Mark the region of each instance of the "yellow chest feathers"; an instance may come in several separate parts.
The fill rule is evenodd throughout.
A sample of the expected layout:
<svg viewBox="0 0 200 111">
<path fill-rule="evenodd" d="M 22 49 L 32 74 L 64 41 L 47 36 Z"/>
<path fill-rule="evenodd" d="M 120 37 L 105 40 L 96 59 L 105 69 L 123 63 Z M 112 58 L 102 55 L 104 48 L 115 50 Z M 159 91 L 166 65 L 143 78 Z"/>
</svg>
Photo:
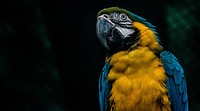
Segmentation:
<svg viewBox="0 0 200 111">
<path fill-rule="evenodd" d="M 159 58 L 151 51 L 146 47 L 140 48 L 140 47 L 137 49 L 129 52 L 127 51 L 122 51 L 113 55 L 111 61 L 110 59 L 110 64 L 112 67 L 109 73 L 107 78 L 109 81 L 113 81 L 110 100 L 111 110 L 116 111 L 170 111 L 170 105 L 165 84 L 167 77 L 164 70 L 161 62 Z"/>
</svg>

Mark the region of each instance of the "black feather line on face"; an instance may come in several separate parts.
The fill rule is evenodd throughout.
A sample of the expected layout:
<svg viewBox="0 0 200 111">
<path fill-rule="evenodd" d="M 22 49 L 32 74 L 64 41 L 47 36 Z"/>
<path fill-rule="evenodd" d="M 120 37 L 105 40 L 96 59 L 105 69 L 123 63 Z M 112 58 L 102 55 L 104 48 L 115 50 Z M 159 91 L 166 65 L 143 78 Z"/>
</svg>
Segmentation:
<svg viewBox="0 0 200 111">
<path fill-rule="evenodd" d="M 145 25 L 146 26 L 150 29 L 156 34 L 157 40 L 162 47 L 162 43 L 159 36 L 158 37 L 158 33 L 156 31 L 156 27 L 147 21 L 148 20 L 144 18 L 129 11 L 125 9 L 117 7 L 110 7 L 108 8 L 104 8 L 103 10 L 99 11 L 97 15 L 100 15 L 105 13 L 107 14 L 115 12 L 120 13 L 124 13 L 134 22 L 139 22 Z"/>
<path fill-rule="evenodd" d="M 117 39 L 118 42 L 113 42 L 109 40 L 106 41 L 108 41 L 108 45 L 110 49 L 109 54 L 108 52 L 108 56 L 109 56 L 117 52 L 122 51 L 129 50 L 131 47 L 132 46 L 137 43 L 138 43 L 139 39 L 139 30 L 136 28 L 134 28 L 135 32 L 128 37 L 124 39 L 121 38 L 120 35 L 117 35 L 120 37 L 117 37 L 118 41 Z"/>
</svg>

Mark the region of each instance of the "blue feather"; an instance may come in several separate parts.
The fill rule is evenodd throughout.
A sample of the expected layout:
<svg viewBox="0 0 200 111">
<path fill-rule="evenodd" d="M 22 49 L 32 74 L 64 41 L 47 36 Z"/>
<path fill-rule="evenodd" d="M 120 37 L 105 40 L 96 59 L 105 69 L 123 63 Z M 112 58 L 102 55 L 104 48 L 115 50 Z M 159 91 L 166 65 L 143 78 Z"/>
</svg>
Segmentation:
<svg viewBox="0 0 200 111">
<path fill-rule="evenodd" d="M 182 82 L 179 87 L 179 91 L 182 95 L 183 91 L 187 88 L 186 87 L 184 83 L 185 80 L 180 81 Z M 183 79 L 184 79 L 184 78 L 183 77 Z"/>
<path fill-rule="evenodd" d="M 107 111 L 109 108 L 109 94 L 110 96 L 109 92 L 110 94 L 111 85 L 107 79 L 106 79 L 110 69 L 110 66 L 108 62 L 105 62 L 105 64 L 100 75 L 99 82 L 99 95 L 100 107 L 101 111 Z"/>
<path fill-rule="evenodd" d="M 164 66 L 164 68 L 168 77 L 166 85 L 169 93 L 170 100 L 172 104 L 172 106 L 171 107 L 172 111 L 188 111 L 188 102 L 187 91 L 186 80 L 184 76 L 184 72 L 178 60 L 173 54 L 168 51 L 162 51 L 160 55 L 162 62 Z"/>
</svg>

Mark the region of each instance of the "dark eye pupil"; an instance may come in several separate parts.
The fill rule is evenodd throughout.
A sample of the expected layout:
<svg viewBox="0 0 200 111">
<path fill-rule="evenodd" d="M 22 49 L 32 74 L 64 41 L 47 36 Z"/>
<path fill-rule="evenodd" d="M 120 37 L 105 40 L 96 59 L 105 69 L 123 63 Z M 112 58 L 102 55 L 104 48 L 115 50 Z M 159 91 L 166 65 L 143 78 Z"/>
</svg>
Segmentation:
<svg viewBox="0 0 200 111">
<path fill-rule="evenodd" d="M 122 20 L 125 20 L 126 19 L 126 15 L 122 14 L 121 17 Z"/>
</svg>

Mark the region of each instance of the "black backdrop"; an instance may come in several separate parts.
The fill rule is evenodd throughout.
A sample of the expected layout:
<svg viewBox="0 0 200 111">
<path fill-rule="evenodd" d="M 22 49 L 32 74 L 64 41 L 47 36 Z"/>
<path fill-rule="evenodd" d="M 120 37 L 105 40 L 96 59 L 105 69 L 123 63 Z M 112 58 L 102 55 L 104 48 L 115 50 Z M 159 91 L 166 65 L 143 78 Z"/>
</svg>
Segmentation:
<svg viewBox="0 0 200 111">
<path fill-rule="evenodd" d="M 165 48 L 171 50 L 169 45 L 170 41 L 166 30 L 167 30 L 165 18 L 166 18 L 165 10 L 166 4 L 173 3 L 176 1 L 168 1 L 169 3 L 163 1 L 133 0 L 126 1 L 124 0 L 117 0 L 113 1 L 105 0 L 92 1 L 82 0 L 63 1 L 55 0 L 47 1 L 49 0 L 1 0 L 0 3 L 0 89 L 0 110 L 3 111 L 99 111 L 98 98 L 98 77 L 104 63 L 105 52 L 101 46 L 96 36 L 95 28 L 96 22 L 96 14 L 103 8 L 114 6 L 118 6 L 126 9 L 148 19 L 148 21 L 155 25 L 163 43 Z M 190 104 L 194 104 L 189 109 L 197 109 L 199 103 L 196 97 L 199 91 L 198 89 L 199 85 L 192 85 L 192 80 L 198 81 L 198 76 L 192 78 L 192 74 L 186 74 L 188 81 Z M 200 65 L 191 64 L 190 66 L 196 69 Z M 191 69 L 185 65 L 187 72 L 191 72 Z M 192 43 L 197 44 L 196 40 L 192 38 Z M 197 55 L 197 51 L 195 49 L 192 53 Z M 197 71 L 193 71 L 193 75 L 198 74 Z M 176 52 L 174 53 L 181 54 L 181 50 L 180 50 Z M 196 91 L 192 97 L 192 92 Z M 194 48 L 192 44 L 190 48 Z M 182 61 L 185 58 L 181 58 Z"/>
</svg>

